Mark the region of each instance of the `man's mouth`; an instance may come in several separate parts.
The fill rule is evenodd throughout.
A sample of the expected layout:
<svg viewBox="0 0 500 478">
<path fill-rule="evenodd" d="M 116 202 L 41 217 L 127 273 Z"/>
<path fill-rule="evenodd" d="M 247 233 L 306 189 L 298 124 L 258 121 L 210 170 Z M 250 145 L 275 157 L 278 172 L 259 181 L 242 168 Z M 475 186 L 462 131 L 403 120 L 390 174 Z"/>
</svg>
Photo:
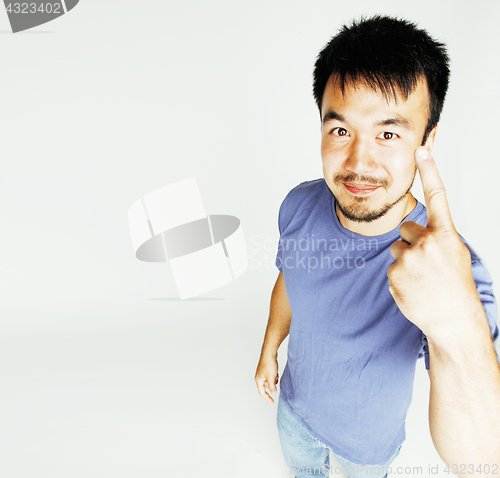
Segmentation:
<svg viewBox="0 0 500 478">
<path fill-rule="evenodd" d="M 381 187 L 382 186 L 362 183 L 343 183 L 344 187 L 352 194 L 360 196 L 368 195 Z"/>
</svg>

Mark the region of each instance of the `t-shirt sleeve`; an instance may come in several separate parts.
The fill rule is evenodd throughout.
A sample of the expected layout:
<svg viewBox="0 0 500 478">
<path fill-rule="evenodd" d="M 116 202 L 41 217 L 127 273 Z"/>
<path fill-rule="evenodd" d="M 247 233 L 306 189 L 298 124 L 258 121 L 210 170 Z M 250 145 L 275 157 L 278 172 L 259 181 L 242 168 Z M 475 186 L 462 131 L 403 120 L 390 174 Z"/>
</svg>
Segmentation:
<svg viewBox="0 0 500 478">
<path fill-rule="evenodd" d="M 278 227 L 280 236 L 278 242 L 277 254 L 275 262 L 276 266 L 281 273 L 283 272 L 282 261 L 283 252 L 282 235 L 284 229 L 283 224 L 283 213 L 285 201 L 284 199 L 280 206 L 278 216 Z"/>
<path fill-rule="evenodd" d="M 275 264 L 279 271 L 283 273 L 283 266 L 286 266 L 286 254 L 283 260 L 284 249 L 287 244 L 287 234 L 288 228 L 294 224 L 296 226 L 306 219 L 309 215 L 311 210 L 323 194 L 328 191 L 328 187 L 325 182 L 324 178 L 320 178 L 303 182 L 291 189 L 282 202 L 279 209 L 278 220 L 279 237 L 277 254 Z"/>
<path fill-rule="evenodd" d="M 493 292 L 493 282 L 486 268 L 480 259 L 471 250 L 472 256 L 471 268 L 478 294 L 483 306 L 489 325 L 492 339 L 499 364 L 500 364 L 500 333 L 498 325 L 497 312 L 497 302 Z M 429 353 L 428 344 L 426 336 L 422 332 L 422 349 L 418 357 L 424 356 L 426 369 L 429 370 Z"/>
<path fill-rule="evenodd" d="M 428 370 L 430 369 L 429 352 L 428 346 L 428 342 L 426 336 L 422 332 L 422 348 L 420 353 L 419 354 L 418 358 L 424 357 L 425 364 L 425 368 Z"/>
<path fill-rule="evenodd" d="M 498 325 L 498 317 L 497 302 L 493 292 L 493 281 L 482 261 L 478 259 L 472 262 L 472 271 L 478 293 L 482 303 L 489 325 L 498 362 L 500 363 L 500 331 Z"/>
<path fill-rule="evenodd" d="M 280 206 L 278 216 L 278 222 L 279 236 L 276 260 L 275 261 L 276 266 L 281 273 L 283 273 L 283 248 L 284 244 L 283 239 L 283 234 L 288 226 L 292 218 L 294 209 L 297 207 L 297 202 L 300 202 L 301 192 L 301 187 L 308 182 L 303 182 L 289 191 L 285 198 L 283 200 Z"/>
</svg>

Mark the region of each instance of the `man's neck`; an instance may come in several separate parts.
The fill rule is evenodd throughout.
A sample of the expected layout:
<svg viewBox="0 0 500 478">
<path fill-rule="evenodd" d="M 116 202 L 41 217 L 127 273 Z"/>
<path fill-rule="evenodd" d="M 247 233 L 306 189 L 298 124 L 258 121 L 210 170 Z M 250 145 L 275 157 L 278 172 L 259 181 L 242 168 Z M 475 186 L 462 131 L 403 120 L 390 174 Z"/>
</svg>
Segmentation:
<svg viewBox="0 0 500 478">
<path fill-rule="evenodd" d="M 337 216 L 342 226 L 352 232 L 366 236 L 377 236 L 389 232 L 398 226 L 411 212 L 417 204 L 416 200 L 410 192 L 407 197 L 394 206 L 382 217 L 372 222 L 357 222 L 345 217 L 339 209 L 336 203 L 336 210 Z"/>
</svg>

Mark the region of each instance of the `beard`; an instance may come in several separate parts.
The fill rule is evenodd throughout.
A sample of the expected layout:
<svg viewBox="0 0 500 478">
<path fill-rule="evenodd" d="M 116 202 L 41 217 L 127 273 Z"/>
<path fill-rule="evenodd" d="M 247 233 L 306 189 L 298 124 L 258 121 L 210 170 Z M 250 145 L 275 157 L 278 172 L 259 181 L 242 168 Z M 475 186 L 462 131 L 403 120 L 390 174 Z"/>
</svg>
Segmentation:
<svg viewBox="0 0 500 478">
<path fill-rule="evenodd" d="M 379 208 L 374 210 L 369 207 L 370 197 L 356 197 L 352 198 L 352 204 L 348 206 L 344 205 L 335 196 L 335 201 L 338 208 L 345 218 L 355 222 L 364 223 L 369 223 L 377 220 L 386 214 L 397 204 L 407 197 L 411 190 L 418 169 L 415 167 L 413 178 L 408 188 L 398 199 Z M 345 182 L 362 183 L 381 186 L 387 191 L 392 184 L 386 179 L 378 179 L 354 174 L 346 175 L 337 174 L 334 178 L 334 183 L 340 187 Z"/>
</svg>

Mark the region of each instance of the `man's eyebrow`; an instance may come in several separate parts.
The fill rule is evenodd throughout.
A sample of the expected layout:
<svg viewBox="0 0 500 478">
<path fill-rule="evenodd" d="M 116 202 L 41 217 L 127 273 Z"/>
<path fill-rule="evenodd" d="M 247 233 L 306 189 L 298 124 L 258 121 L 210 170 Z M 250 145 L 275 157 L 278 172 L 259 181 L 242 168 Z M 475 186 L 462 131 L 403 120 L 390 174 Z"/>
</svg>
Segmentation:
<svg viewBox="0 0 500 478">
<path fill-rule="evenodd" d="M 323 125 L 324 124 L 328 121 L 333 120 L 337 120 L 343 122 L 345 122 L 345 118 L 340 114 L 332 110 L 329 110 L 325 115 L 322 120 Z"/>
<path fill-rule="evenodd" d="M 410 122 L 405 118 L 398 115 L 397 116 L 383 120 L 379 121 L 380 122 L 375 123 L 375 126 L 386 126 L 390 125 L 397 126 L 410 130 L 412 129 Z"/>
</svg>

